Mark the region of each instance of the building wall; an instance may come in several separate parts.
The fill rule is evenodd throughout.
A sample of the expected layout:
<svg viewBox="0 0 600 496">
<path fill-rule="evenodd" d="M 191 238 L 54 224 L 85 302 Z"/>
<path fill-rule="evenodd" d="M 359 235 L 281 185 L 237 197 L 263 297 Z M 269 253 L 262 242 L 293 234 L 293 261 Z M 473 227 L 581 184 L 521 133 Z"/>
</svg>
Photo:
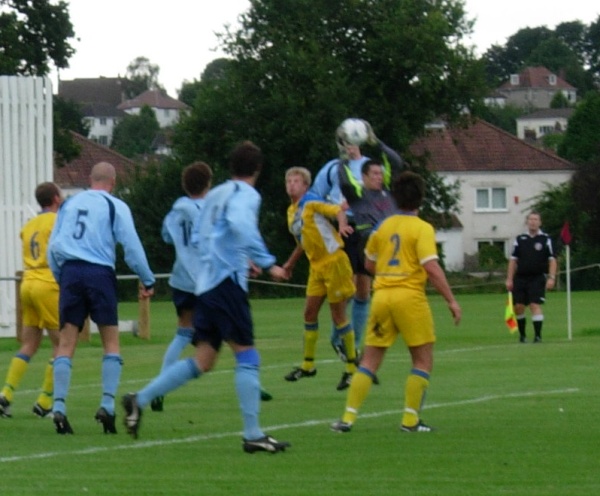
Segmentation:
<svg viewBox="0 0 600 496">
<path fill-rule="evenodd" d="M 545 191 L 551 186 L 557 186 L 569 180 L 572 172 L 512 172 L 473 172 L 454 174 L 439 172 L 442 177 L 449 182 L 459 180 L 461 197 L 459 218 L 463 226 L 462 236 L 463 262 L 466 255 L 476 255 L 479 248 L 479 243 L 485 242 L 496 243 L 503 243 L 505 256 L 509 256 L 514 237 L 525 230 L 525 216 L 530 210 L 535 197 Z M 484 210 L 476 208 L 476 201 L 477 189 L 505 189 L 506 195 L 506 208 Z M 447 254 L 453 260 L 457 258 L 457 253 Z"/>
<path fill-rule="evenodd" d="M 161 128 L 168 127 L 174 125 L 179 119 L 179 110 L 175 109 L 168 109 L 154 108 L 152 107 L 160 127 Z M 138 106 L 134 108 L 126 109 L 125 112 L 132 115 L 139 115 L 141 110 Z"/>
<path fill-rule="evenodd" d="M 118 120 L 116 117 L 88 117 L 87 120 L 90 124 L 90 128 L 88 136 L 91 140 L 106 146 L 110 146 L 112 142 L 113 132 Z"/>
<path fill-rule="evenodd" d="M 531 88 L 525 88 L 521 89 L 502 90 L 506 97 L 506 103 L 512 105 L 520 107 L 541 109 L 550 108 L 550 105 L 557 91 L 561 91 L 562 90 L 555 90 Z M 576 100 L 576 92 L 572 91 L 563 91 L 565 96 L 569 102 L 574 104 Z"/>
<path fill-rule="evenodd" d="M 530 130 L 534 131 L 536 135 L 536 138 L 540 138 L 549 132 L 553 132 L 558 122 L 563 132 L 567 129 L 568 122 L 567 118 L 557 117 L 552 118 L 521 119 L 517 119 L 517 136 L 521 139 L 525 139 L 525 131 Z"/>
</svg>

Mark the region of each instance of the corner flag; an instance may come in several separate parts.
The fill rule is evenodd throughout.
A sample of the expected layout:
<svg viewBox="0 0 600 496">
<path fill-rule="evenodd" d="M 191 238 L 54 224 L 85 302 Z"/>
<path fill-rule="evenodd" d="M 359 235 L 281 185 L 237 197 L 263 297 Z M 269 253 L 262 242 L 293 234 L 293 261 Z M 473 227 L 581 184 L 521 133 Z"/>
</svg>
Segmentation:
<svg viewBox="0 0 600 496">
<path fill-rule="evenodd" d="M 560 237 L 562 241 L 566 246 L 570 245 L 572 240 L 572 236 L 570 232 L 569 222 L 567 221 L 566 221 L 563 226 L 560 233 Z"/>
<path fill-rule="evenodd" d="M 572 340 L 572 330 L 571 307 L 571 299 L 570 256 L 570 245 L 572 241 L 572 237 L 569 226 L 569 222 L 565 221 L 560 233 L 560 237 L 565 247 L 566 269 L 567 298 L 568 339 Z"/>
<path fill-rule="evenodd" d="M 512 292 L 508 292 L 507 302 L 505 310 L 505 322 L 509 329 L 510 333 L 516 332 L 518 328 L 518 325 L 516 320 L 516 316 L 514 312 L 513 299 Z"/>
</svg>

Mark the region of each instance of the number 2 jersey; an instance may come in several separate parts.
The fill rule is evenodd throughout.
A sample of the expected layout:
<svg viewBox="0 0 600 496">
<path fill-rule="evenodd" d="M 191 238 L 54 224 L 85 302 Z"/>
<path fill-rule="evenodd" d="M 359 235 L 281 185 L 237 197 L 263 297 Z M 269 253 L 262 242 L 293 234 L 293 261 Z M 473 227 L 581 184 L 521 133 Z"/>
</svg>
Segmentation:
<svg viewBox="0 0 600 496">
<path fill-rule="evenodd" d="M 365 257 L 375 263 L 375 277 L 373 286 L 374 290 L 394 287 L 398 287 L 423 291 L 427 280 L 427 274 L 423 266 L 428 261 L 438 259 L 434 230 L 432 225 L 422 220 L 416 215 L 408 213 L 400 213 L 387 218 L 375 228 L 368 240 L 365 250 Z"/>
</svg>

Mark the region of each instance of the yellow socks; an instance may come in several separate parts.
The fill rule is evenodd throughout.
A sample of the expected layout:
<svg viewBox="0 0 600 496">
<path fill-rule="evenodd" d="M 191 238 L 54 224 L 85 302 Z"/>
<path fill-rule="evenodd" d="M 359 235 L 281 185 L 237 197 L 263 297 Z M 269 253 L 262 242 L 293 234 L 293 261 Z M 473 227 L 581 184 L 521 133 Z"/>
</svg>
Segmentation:
<svg viewBox="0 0 600 496">
<path fill-rule="evenodd" d="M 405 387 L 405 406 L 402 421 L 402 425 L 409 427 L 415 426 L 419 421 L 419 413 L 422 407 L 427 389 L 429 384 L 429 373 L 418 369 L 412 369 L 410 374 L 407 379 Z"/>
<path fill-rule="evenodd" d="M 52 409 L 53 397 L 53 359 L 50 359 L 45 369 L 44 380 L 42 386 L 42 391 L 38 397 L 37 402 L 43 409 L 48 410 Z"/>
<path fill-rule="evenodd" d="M 307 371 L 314 369 L 314 362 L 316 351 L 316 347 L 319 333 L 318 330 L 318 322 L 313 323 L 305 322 L 304 327 L 305 328 L 303 337 L 304 341 L 304 359 L 301 368 Z"/>
<path fill-rule="evenodd" d="M 351 424 L 355 422 L 360 406 L 362 405 L 369 392 L 373 382 L 373 376 L 369 371 L 360 367 L 354 375 L 348 393 L 345 411 L 342 417 L 343 422 Z"/>
<path fill-rule="evenodd" d="M 21 354 L 17 354 L 12 359 L 7 374 L 4 386 L 2 390 L 2 395 L 11 403 L 13 399 L 13 393 L 17 388 L 28 367 L 30 357 Z"/>
</svg>

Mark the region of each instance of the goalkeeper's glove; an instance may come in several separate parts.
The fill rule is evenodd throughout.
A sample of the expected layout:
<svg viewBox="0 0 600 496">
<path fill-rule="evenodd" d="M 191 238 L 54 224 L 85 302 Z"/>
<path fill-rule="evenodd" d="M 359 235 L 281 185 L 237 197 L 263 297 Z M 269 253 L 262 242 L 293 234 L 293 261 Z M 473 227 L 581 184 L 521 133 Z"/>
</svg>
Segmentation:
<svg viewBox="0 0 600 496">
<path fill-rule="evenodd" d="M 366 142 L 367 144 L 375 146 L 379 144 L 379 140 L 375 134 L 372 127 L 369 122 L 363 119 L 363 121 L 366 127 L 368 132 L 368 136 Z"/>
</svg>

